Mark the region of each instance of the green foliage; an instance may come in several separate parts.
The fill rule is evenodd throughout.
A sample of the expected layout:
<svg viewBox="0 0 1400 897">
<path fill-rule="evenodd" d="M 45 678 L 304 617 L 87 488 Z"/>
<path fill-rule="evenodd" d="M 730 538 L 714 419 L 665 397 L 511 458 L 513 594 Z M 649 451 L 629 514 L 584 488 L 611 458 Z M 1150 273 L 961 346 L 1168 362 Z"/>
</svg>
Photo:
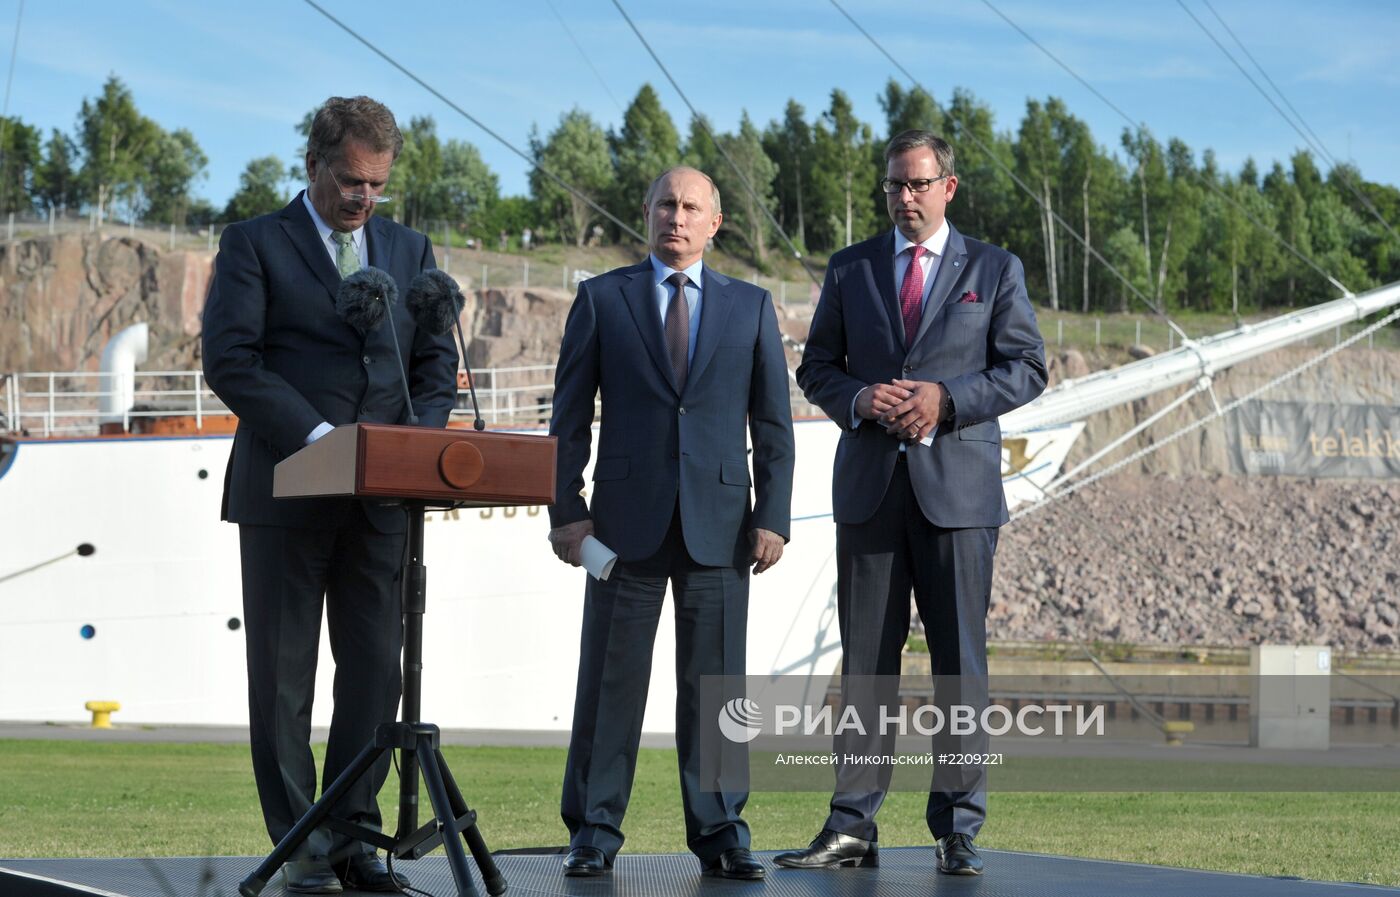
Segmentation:
<svg viewBox="0 0 1400 897">
<path fill-rule="evenodd" d="M 140 216 L 181 226 L 185 225 L 191 203 L 189 192 L 193 182 L 203 177 L 208 160 L 190 131 L 182 128 L 172 132 L 161 132 L 147 174 L 141 186 L 146 206 L 138 212 Z"/>
<path fill-rule="evenodd" d="M 531 148 L 537 163 L 584 195 L 580 197 L 535 168 L 530 175 L 531 190 L 546 220 L 534 223 L 533 231 L 555 232 L 561 238 L 581 247 L 599 214 L 584 197 L 596 204 L 605 197 L 612 183 L 613 171 L 606 135 L 589 114 L 577 108 L 561 116 L 559 125 L 542 141 L 537 134 L 531 136 Z"/>
<path fill-rule="evenodd" d="M 876 218 L 878 208 L 883 208 L 883 198 L 877 189 L 881 171 L 879 150 L 875 147 L 870 126 L 857 120 L 850 98 L 837 88 L 831 92 L 830 106 L 814 126 L 812 176 L 814 189 L 809 231 L 813 245 L 834 249 L 871 236 L 887 225 Z"/>
<path fill-rule="evenodd" d="M 811 161 L 812 133 L 810 125 L 805 121 L 805 109 L 793 99 L 788 101 L 782 122 L 770 122 L 762 137 L 764 151 L 775 164 L 776 170 L 772 181 L 776 202 L 776 212 L 779 224 L 800 249 L 806 250 L 806 226 L 804 210 L 804 196 L 811 196 Z"/>
<path fill-rule="evenodd" d="M 519 247 L 519 238 L 525 228 L 536 229 L 541 218 L 535 202 L 527 196 L 505 196 L 486 204 L 470 231 L 482 240 L 483 246 L 490 249 Z M 500 247 L 500 236 L 503 232 L 506 237 L 506 247 Z"/>
<path fill-rule="evenodd" d="M 745 112 L 742 116 L 739 133 L 719 136 L 719 143 L 733 164 L 725 163 L 711 170 L 711 174 L 721 192 L 725 220 L 720 235 L 721 240 L 731 236 L 738 239 L 747 250 L 747 255 L 760 265 L 767 263 L 771 226 L 767 216 L 773 212 L 775 205 L 772 188 L 777 167 L 764 151 L 761 135 Z"/>
<path fill-rule="evenodd" d="M 1221 171 L 1209 148 L 1198 155 L 1178 139 L 1159 140 L 1147 129 L 1126 129 L 1112 148 L 1096 143 L 1087 125 L 1058 98 L 1030 99 L 1020 120 L 999 129 L 989 106 L 961 88 L 945 103 L 891 79 L 875 98 L 884 118 L 874 126 L 858 119 L 850 96 L 833 89 L 826 109 L 812 115 L 794 100 L 760 131 L 745 112 L 734 132 L 720 132 L 703 115 L 692 118 L 683 139 L 652 85 L 641 86 L 615 131 L 606 132 L 582 109 L 566 113 L 547 137 L 531 134 L 533 157 L 629 227 L 642 231 L 641 204 L 648 186 L 661 171 L 683 161 L 714 177 L 724 197 L 723 248 L 765 271 L 780 237 L 768 220 L 769 211 L 804 254 L 826 254 L 891 227 L 877 185 L 887 138 L 911 127 L 939 132 L 954 145 L 958 186 L 949 216 L 963 234 L 1009 248 L 1022 258 L 1032 299 L 1050 307 L 1090 314 L 1161 306 L 1170 311 L 1245 315 L 1271 307 L 1309 304 L 1337 296 L 1337 282 L 1356 292 L 1400 279 L 1400 188 L 1368 182 L 1347 163 L 1324 171 L 1307 151 L 1261 166 L 1247 159 L 1237 172 Z M 208 162 L 191 132 L 164 129 L 141 114 L 129 88 L 113 74 L 97 96 L 83 101 L 72 135 L 54 129 L 47 139 L 17 118 L 0 120 L 0 211 L 88 209 L 103 219 L 117 213 L 164 223 L 203 225 L 221 212 L 190 195 Z M 388 190 L 396 200 L 384 210 L 411 227 L 498 246 L 501 230 L 514 248 L 527 227 L 542 241 L 633 243 L 631 236 L 584 200 L 537 170 L 531 174 L 529 196 L 501 197 L 499 181 L 470 142 L 440 138 L 432 117 L 411 118 Z M 273 210 L 285 202 L 284 186 L 305 179 L 300 148 L 295 164 L 283 171 L 271 156 L 251 161 L 220 217 L 235 220 Z M 294 127 L 304 144 L 315 109 Z"/>
<path fill-rule="evenodd" d="M 34 178 L 41 161 L 39 131 L 16 118 L 0 118 L 0 212 L 15 212 L 30 206 Z"/>
<path fill-rule="evenodd" d="M 904 131 L 914 129 L 928 130 L 941 135 L 945 132 L 944 118 L 934 98 L 921 87 L 917 86 L 907 91 L 898 82 L 891 78 L 887 83 L 885 90 L 877 99 L 886 117 L 885 142 Z"/>
<path fill-rule="evenodd" d="M 45 145 L 43 158 L 34 172 L 33 191 L 33 204 L 42 209 L 53 208 L 61 210 L 77 206 L 80 201 L 80 193 L 75 161 L 78 150 L 72 139 L 57 129 L 53 129 L 49 140 Z"/>
<path fill-rule="evenodd" d="M 154 122 L 139 113 L 131 92 L 114 74 L 105 82 L 101 96 L 93 100 L 84 99 L 79 113 L 78 142 L 82 150 L 83 164 L 80 174 L 84 200 L 95 208 L 99 220 L 107 216 L 117 201 L 124 201 L 129 214 L 134 216 L 139 209 L 142 183 L 148 169 L 147 162 L 156 156 L 162 144 L 163 132 Z"/>
<path fill-rule="evenodd" d="M 472 230 L 489 207 L 498 201 L 500 193 L 498 176 L 486 165 L 475 145 L 451 138 L 443 145 L 442 160 L 442 175 L 437 186 L 439 204 L 444 216 L 463 232 Z"/>
<path fill-rule="evenodd" d="M 285 205 L 288 200 L 283 187 L 285 171 L 280 158 L 273 154 L 249 161 L 239 178 L 239 189 L 230 199 L 224 211 L 223 217 L 225 221 L 231 222 L 244 220 L 275 211 Z"/>
<path fill-rule="evenodd" d="M 661 105 L 659 97 L 650 84 L 643 84 L 625 112 L 621 131 L 607 135 L 615 172 L 608 207 L 613 214 L 640 232 L 644 230 L 642 207 L 647 189 L 660 173 L 680 163 L 681 155 L 679 134 L 670 116 Z"/>
</svg>

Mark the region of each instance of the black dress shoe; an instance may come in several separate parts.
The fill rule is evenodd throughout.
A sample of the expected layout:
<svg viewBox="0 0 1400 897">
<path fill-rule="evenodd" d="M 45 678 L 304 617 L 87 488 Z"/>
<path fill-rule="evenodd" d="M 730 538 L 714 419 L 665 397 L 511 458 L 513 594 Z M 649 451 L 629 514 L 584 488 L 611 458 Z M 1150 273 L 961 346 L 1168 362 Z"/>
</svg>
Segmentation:
<svg viewBox="0 0 1400 897">
<path fill-rule="evenodd" d="M 295 860 L 285 863 L 282 868 L 285 879 L 285 890 L 289 892 L 309 894 L 337 894 L 342 892 L 342 885 L 329 863 L 323 856 L 309 859 Z"/>
<path fill-rule="evenodd" d="M 937 851 L 939 864 L 938 868 L 941 873 L 953 875 L 980 875 L 983 870 L 983 862 L 972 843 L 972 836 L 962 833 L 953 833 L 939 839 Z"/>
<path fill-rule="evenodd" d="M 564 861 L 563 872 L 565 876 L 574 877 L 590 877 L 602 875 L 610 869 L 612 864 L 601 849 L 589 846 L 581 846 L 571 850 Z"/>
<path fill-rule="evenodd" d="M 347 889 L 378 892 L 396 892 L 409 885 L 409 879 L 397 872 L 391 873 L 383 861 L 374 853 L 360 853 L 348 859 L 337 867 L 341 874 L 340 878 Z"/>
<path fill-rule="evenodd" d="M 702 876 L 741 880 L 762 880 L 766 874 L 766 869 L 753 855 L 749 848 L 731 848 L 722 852 L 718 859 L 703 869 Z"/>
<path fill-rule="evenodd" d="M 844 866 L 878 866 L 878 842 L 864 840 L 830 830 L 823 830 L 805 850 L 782 853 L 774 857 L 775 864 L 789 868 L 810 869 Z"/>
</svg>

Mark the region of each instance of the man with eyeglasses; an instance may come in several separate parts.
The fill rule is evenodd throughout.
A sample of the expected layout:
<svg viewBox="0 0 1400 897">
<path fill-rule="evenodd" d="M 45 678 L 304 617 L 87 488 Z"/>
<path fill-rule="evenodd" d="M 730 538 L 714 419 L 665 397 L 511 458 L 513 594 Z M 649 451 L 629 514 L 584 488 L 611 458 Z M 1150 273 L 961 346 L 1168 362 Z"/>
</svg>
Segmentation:
<svg viewBox="0 0 1400 897">
<path fill-rule="evenodd" d="M 406 539 L 402 508 L 353 499 L 273 499 L 271 474 L 276 463 L 340 425 L 360 421 L 399 424 L 410 418 L 389 326 L 363 332 L 337 316 L 335 297 L 344 277 L 371 265 L 396 280 L 402 297 L 415 276 L 436 264 L 426 236 L 375 215 L 403 140 L 389 109 L 368 97 L 332 98 L 314 116 L 305 157 L 308 187 L 280 211 L 227 227 L 222 236 L 203 322 L 203 363 L 209 384 L 240 420 L 225 479 L 223 517 L 239 525 L 254 773 L 268 833 L 276 844 L 311 805 L 316 793 L 316 770 L 308 742 L 323 604 L 336 665 L 333 712 L 322 777 L 328 787 L 372 738 L 377 724 L 395 719 L 400 690 L 401 606 L 397 580 Z M 338 893 L 343 887 L 392 892 L 408 882 L 388 869 L 370 847 L 323 828 L 315 831 L 284 869 L 286 890 L 298 893 Z M 391 306 L 416 418 L 424 426 L 443 427 L 455 402 L 457 358 L 451 340 L 418 330 L 402 301 Z M 381 825 L 376 796 L 388 773 L 389 755 L 338 806 L 338 814 L 374 829 Z"/>
<path fill-rule="evenodd" d="M 830 261 L 797 379 L 806 396 L 843 429 L 834 464 L 833 509 L 837 527 L 838 615 L 842 641 L 843 700 L 867 721 L 871 737 L 837 736 L 837 756 L 887 756 L 894 751 L 894 728 L 878 735 L 880 704 L 897 700 L 901 651 L 908 633 L 911 587 L 927 636 L 935 679 L 935 704 L 948 720 L 954 705 L 985 707 L 987 687 L 985 628 L 998 528 L 1009 520 L 1001 482 L 999 416 L 1037 397 L 1046 383 L 1044 348 L 1025 288 L 1021 262 L 1005 249 L 962 236 L 944 217 L 958 187 L 952 148 L 932 132 L 913 130 L 895 136 L 886 148 L 886 175 L 880 183 L 895 230 L 839 251 Z M 985 736 L 955 737 L 947 724 L 932 739 L 936 764 L 925 814 L 943 874 L 976 875 L 984 866 L 972 843 L 986 815 L 985 769 L 981 764 L 948 762 L 952 755 L 985 753 Z M 801 869 L 878 864 L 876 815 L 890 784 L 892 764 L 841 763 L 824 828 L 806 849 L 776 856 L 778 865 Z"/>
</svg>

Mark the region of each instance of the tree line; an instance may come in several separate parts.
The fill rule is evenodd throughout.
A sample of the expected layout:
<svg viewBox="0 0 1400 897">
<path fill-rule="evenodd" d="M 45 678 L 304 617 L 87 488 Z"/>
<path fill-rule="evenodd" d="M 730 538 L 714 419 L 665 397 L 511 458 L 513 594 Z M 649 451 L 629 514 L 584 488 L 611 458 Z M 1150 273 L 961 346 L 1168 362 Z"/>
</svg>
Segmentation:
<svg viewBox="0 0 1400 897">
<path fill-rule="evenodd" d="M 1115 147 L 1102 146 L 1059 98 L 1030 99 L 1014 131 L 999 129 L 989 106 L 961 88 L 941 107 L 926 91 L 889 82 L 877 99 L 884 119 L 875 126 L 858 118 L 849 95 L 835 88 L 825 109 L 813 114 L 791 99 L 780 117 L 760 127 L 744 112 L 734 132 L 719 132 L 705 116 L 693 117 L 683 135 L 650 84 L 641 86 L 616 129 L 606 129 L 584 110 L 567 111 L 547 134 L 532 128 L 528 147 L 536 162 L 526 196 L 505 196 L 474 144 L 439 137 L 431 117 L 413 117 L 403 129 L 405 144 L 388 186 L 393 217 L 414 228 L 451 230 L 454 240 L 475 239 L 490 247 L 529 228 L 536 243 L 551 240 L 574 244 L 634 242 L 621 225 L 642 231 L 641 199 L 654 175 L 673 164 L 690 164 L 713 175 L 724 197 L 725 224 L 716 242 L 770 274 L 791 249 L 820 256 L 890 227 L 878 183 L 888 137 L 914 126 L 940 132 L 955 146 L 959 189 L 949 217 L 964 234 L 1008 247 L 1023 258 L 1031 295 L 1052 308 L 1086 311 L 1137 310 L 1135 292 L 1166 308 L 1235 311 L 1311 302 L 1337 294 L 1325 273 L 1356 291 L 1400 279 L 1400 189 L 1367 181 L 1345 163 L 1324 172 L 1306 150 L 1262 168 L 1249 159 L 1235 172 L 1223 171 L 1209 148 L 1199 154 L 1177 138 L 1162 142 L 1145 129 L 1124 129 Z M 0 212 L 51 208 L 181 225 L 240 220 L 280 208 L 304 181 L 303 160 L 274 154 L 248 161 L 235 192 L 222 209 L 192 194 L 209 161 L 187 129 L 167 131 L 140 113 L 128 87 L 112 75 L 97 98 L 83 101 L 73 133 L 42 134 L 15 118 L 0 120 Z M 608 214 L 558 184 L 544 169 L 570 184 Z M 304 142 L 314 110 L 297 127 Z"/>
</svg>

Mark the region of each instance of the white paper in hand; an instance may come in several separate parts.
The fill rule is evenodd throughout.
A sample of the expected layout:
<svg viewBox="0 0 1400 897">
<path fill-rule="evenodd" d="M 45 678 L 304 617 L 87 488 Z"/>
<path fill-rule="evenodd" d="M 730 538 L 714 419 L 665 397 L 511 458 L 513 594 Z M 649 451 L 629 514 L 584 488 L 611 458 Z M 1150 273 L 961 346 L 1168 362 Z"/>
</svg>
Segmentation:
<svg viewBox="0 0 1400 897">
<path fill-rule="evenodd" d="M 581 545 L 581 557 L 582 563 L 588 574 L 600 581 L 606 581 L 609 577 L 616 562 L 618 555 L 590 534 L 585 536 Z"/>
</svg>

